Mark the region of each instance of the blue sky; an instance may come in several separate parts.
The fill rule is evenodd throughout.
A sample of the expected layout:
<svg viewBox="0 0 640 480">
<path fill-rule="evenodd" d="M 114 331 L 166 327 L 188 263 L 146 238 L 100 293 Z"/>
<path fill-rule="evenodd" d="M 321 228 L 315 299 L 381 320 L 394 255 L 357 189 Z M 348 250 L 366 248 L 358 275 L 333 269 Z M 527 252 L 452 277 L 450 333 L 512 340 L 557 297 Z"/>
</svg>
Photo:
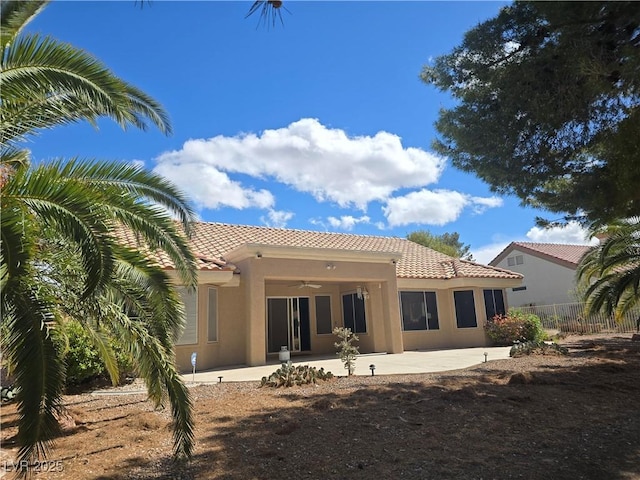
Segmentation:
<svg viewBox="0 0 640 480">
<path fill-rule="evenodd" d="M 202 220 L 244 224 L 403 237 L 412 231 L 425 229 L 437 234 L 458 231 L 478 261 L 487 263 L 512 240 L 583 244 L 584 232 L 574 225 L 562 230 L 544 231 L 535 227 L 535 216 L 554 217 L 549 213 L 521 207 L 517 198 L 497 195 L 473 175 L 460 172 L 430 150 L 439 107 L 452 105 L 450 96 L 422 83 L 418 76 L 423 66 L 460 43 L 465 31 L 496 14 L 505 2 L 311 2 L 285 1 L 284 26 L 258 26 L 259 16 L 244 18 L 252 2 L 150 2 L 141 7 L 132 0 L 113 2 L 53 2 L 29 26 L 29 31 L 45 33 L 91 52 L 121 77 L 156 98 L 169 112 L 174 132 L 168 138 L 152 128 L 147 133 L 131 129 L 125 132 L 110 121 L 100 121 L 98 131 L 84 123 L 43 132 L 28 145 L 35 161 L 72 156 L 139 162 L 174 181 L 189 195 Z"/>
</svg>

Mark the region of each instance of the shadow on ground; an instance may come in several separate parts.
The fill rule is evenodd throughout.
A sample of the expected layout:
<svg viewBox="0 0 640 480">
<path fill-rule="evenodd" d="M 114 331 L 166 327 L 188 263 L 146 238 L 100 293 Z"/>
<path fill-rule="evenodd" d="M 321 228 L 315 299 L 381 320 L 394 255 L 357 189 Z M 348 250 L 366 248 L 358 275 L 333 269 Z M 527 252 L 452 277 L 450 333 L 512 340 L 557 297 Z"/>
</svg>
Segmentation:
<svg viewBox="0 0 640 480">
<path fill-rule="evenodd" d="M 190 465 L 174 465 L 167 457 L 153 460 L 139 456 L 129 460 L 121 475 L 94 477 L 103 480 L 125 478 L 151 479 L 251 478 L 348 479 L 404 478 L 413 479 L 521 478 L 534 479 L 621 479 L 640 478 L 640 348 L 626 340 L 598 343 L 587 340 L 571 344 L 570 356 L 578 361 L 564 365 L 542 362 L 530 369 L 509 370 L 499 361 L 469 369 L 470 375 L 437 375 L 437 381 L 392 383 L 352 386 L 346 378 L 337 379 L 338 387 L 324 394 L 321 387 L 273 391 L 252 397 L 252 414 L 233 417 L 225 408 L 198 411 L 198 450 Z M 273 397 L 263 405 L 260 398 Z"/>
</svg>

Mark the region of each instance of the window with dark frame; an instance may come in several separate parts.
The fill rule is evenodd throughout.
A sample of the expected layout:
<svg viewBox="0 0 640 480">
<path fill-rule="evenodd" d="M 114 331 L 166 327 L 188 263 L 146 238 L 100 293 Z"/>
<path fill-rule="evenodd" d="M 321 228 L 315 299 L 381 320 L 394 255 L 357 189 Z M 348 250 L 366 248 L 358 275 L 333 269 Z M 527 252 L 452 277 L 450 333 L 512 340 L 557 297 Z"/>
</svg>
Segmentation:
<svg viewBox="0 0 640 480">
<path fill-rule="evenodd" d="M 402 322 L 404 331 L 434 330 L 439 330 L 439 325 L 436 296 L 436 292 L 420 291 L 404 291 L 400 293 L 400 305 Z"/>
<path fill-rule="evenodd" d="M 473 328 L 477 327 L 477 320 L 475 308 L 474 295 L 472 290 L 467 290 L 463 291 L 454 291 L 454 298 L 457 328 Z"/>
<path fill-rule="evenodd" d="M 364 298 L 358 298 L 357 293 L 351 293 L 342 295 L 343 303 L 343 316 L 345 328 L 349 328 L 354 333 L 366 333 L 366 328 L 365 305 Z"/>
<path fill-rule="evenodd" d="M 502 289 L 484 289 L 483 293 L 485 304 L 486 317 L 489 321 L 492 318 L 497 315 L 503 315 L 507 312 L 505 310 L 504 295 Z"/>
<path fill-rule="evenodd" d="M 315 301 L 316 323 L 317 334 L 332 334 L 331 302 L 331 296 L 322 296 L 315 296 Z"/>
</svg>

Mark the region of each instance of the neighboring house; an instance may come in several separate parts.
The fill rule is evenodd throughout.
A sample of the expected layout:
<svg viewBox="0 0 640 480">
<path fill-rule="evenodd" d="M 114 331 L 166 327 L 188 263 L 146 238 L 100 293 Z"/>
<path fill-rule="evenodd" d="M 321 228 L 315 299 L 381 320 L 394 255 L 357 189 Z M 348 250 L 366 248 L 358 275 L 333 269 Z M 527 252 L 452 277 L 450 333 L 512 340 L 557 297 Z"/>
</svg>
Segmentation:
<svg viewBox="0 0 640 480">
<path fill-rule="evenodd" d="M 333 327 L 347 326 L 358 335 L 361 353 L 381 352 L 396 353 L 418 349 L 482 346 L 488 344 L 483 327 L 487 318 L 505 310 L 505 289 L 520 286 L 522 279 L 520 274 L 453 258 L 404 239 L 199 222 L 193 225 L 191 244 L 199 262 L 199 284 L 196 292 L 182 291 L 187 313 L 187 325 L 175 349 L 180 370 L 189 370 L 191 354 L 196 352 L 198 369 L 207 369 L 227 365 L 263 365 L 270 359 L 277 359 L 282 346 L 286 346 L 293 354 L 330 354 L 335 353 Z M 164 268 L 172 270 L 174 266 L 163 256 L 158 259 Z"/>
<path fill-rule="evenodd" d="M 506 292 L 511 307 L 534 305 L 545 305 L 571 303 L 577 301 L 575 294 L 575 276 L 577 267 L 582 257 L 591 247 L 583 245 L 575 245 L 525 242 L 512 242 L 495 258 L 488 265 L 511 270 L 523 274 L 524 278 L 522 285 L 513 287 Z"/>
</svg>

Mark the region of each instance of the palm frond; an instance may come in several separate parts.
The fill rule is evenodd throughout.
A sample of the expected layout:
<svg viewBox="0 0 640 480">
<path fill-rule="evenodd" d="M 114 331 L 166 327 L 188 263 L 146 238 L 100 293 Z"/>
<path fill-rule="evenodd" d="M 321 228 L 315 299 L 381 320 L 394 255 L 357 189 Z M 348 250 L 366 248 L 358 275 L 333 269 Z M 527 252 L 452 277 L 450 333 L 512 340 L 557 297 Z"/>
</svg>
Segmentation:
<svg viewBox="0 0 640 480">
<path fill-rule="evenodd" d="M 25 209 L 36 216 L 41 224 L 55 228 L 60 235 L 77 244 L 80 248 L 84 267 L 87 273 L 86 295 L 107 282 L 113 267 L 112 245 L 114 241 L 109 229 L 109 219 L 103 209 L 97 207 L 95 200 L 100 196 L 77 181 L 60 176 L 60 165 L 56 162 L 33 169 L 18 171 L 4 188 L 2 197 L 3 207 L 7 205 L 19 210 Z"/>
<path fill-rule="evenodd" d="M 19 1 L 2 1 L 0 13 L 0 45 L 3 49 L 9 45 L 13 40 L 34 17 L 41 12 L 48 2 L 48 0 L 42 1 L 27 1 L 21 0 Z"/>
<path fill-rule="evenodd" d="M 58 432 L 58 422 L 57 417 L 63 409 L 61 399 L 64 383 L 64 369 L 46 326 L 53 321 L 50 306 L 36 297 L 31 287 L 21 280 L 17 282 L 10 281 L 11 285 L 5 289 L 5 305 L 9 310 L 7 330 L 10 332 L 6 341 L 6 347 L 12 360 L 14 377 L 19 388 L 16 398 L 18 403 L 19 425 L 18 438 L 20 449 L 18 455 L 18 460 L 31 462 L 46 457 L 53 437 Z"/>
<path fill-rule="evenodd" d="M 118 332 L 126 345 L 130 346 L 132 355 L 136 361 L 138 371 L 145 381 L 150 399 L 155 402 L 156 406 L 160 406 L 166 393 L 171 404 L 173 422 L 174 458 L 190 458 L 193 452 L 194 442 L 194 420 L 192 414 L 192 404 L 188 390 L 177 371 L 173 358 L 173 352 L 164 348 L 154 336 L 149 333 L 142 323 L 134 321 L 124 314 L 119 317 L 119 322 L 113 325 L 119 327 Z"/>
<path fill-rule="evenodd" d="M 18 141 L 37 130 L 84 120 L 94 123 L 101 116 L 109 117 L 125 129 L 129 125 L 146 130 L 149 121 L 166 134 L 171 134 L 171 128 L 166 111 L 155 100 L 116 76 L 97 59 L 83 50 L 51 38 L 37 35 L 21 35 L 5 50 L 0 73 L 0 80 L 3 86 L 1 94 L 3 107 L 0 113 L 0 142 Z"/>
<path fill-rule="evenodd" d="M 613 316 L 618 320 L 622 319 L 624 315 L 640 303 L 640 217 L 617 221 L 605 229 L 605 237 L 599 246 L 595 247 L 584 256 L 577 269 L 576 274 L 578 282 L 584 290 L 584 297 L 586 304 L 586 311 L 589 315 L 601 311 Z M 597 227 L 598 232 L 602 234 L 602 228 Z"/>
</svg>

